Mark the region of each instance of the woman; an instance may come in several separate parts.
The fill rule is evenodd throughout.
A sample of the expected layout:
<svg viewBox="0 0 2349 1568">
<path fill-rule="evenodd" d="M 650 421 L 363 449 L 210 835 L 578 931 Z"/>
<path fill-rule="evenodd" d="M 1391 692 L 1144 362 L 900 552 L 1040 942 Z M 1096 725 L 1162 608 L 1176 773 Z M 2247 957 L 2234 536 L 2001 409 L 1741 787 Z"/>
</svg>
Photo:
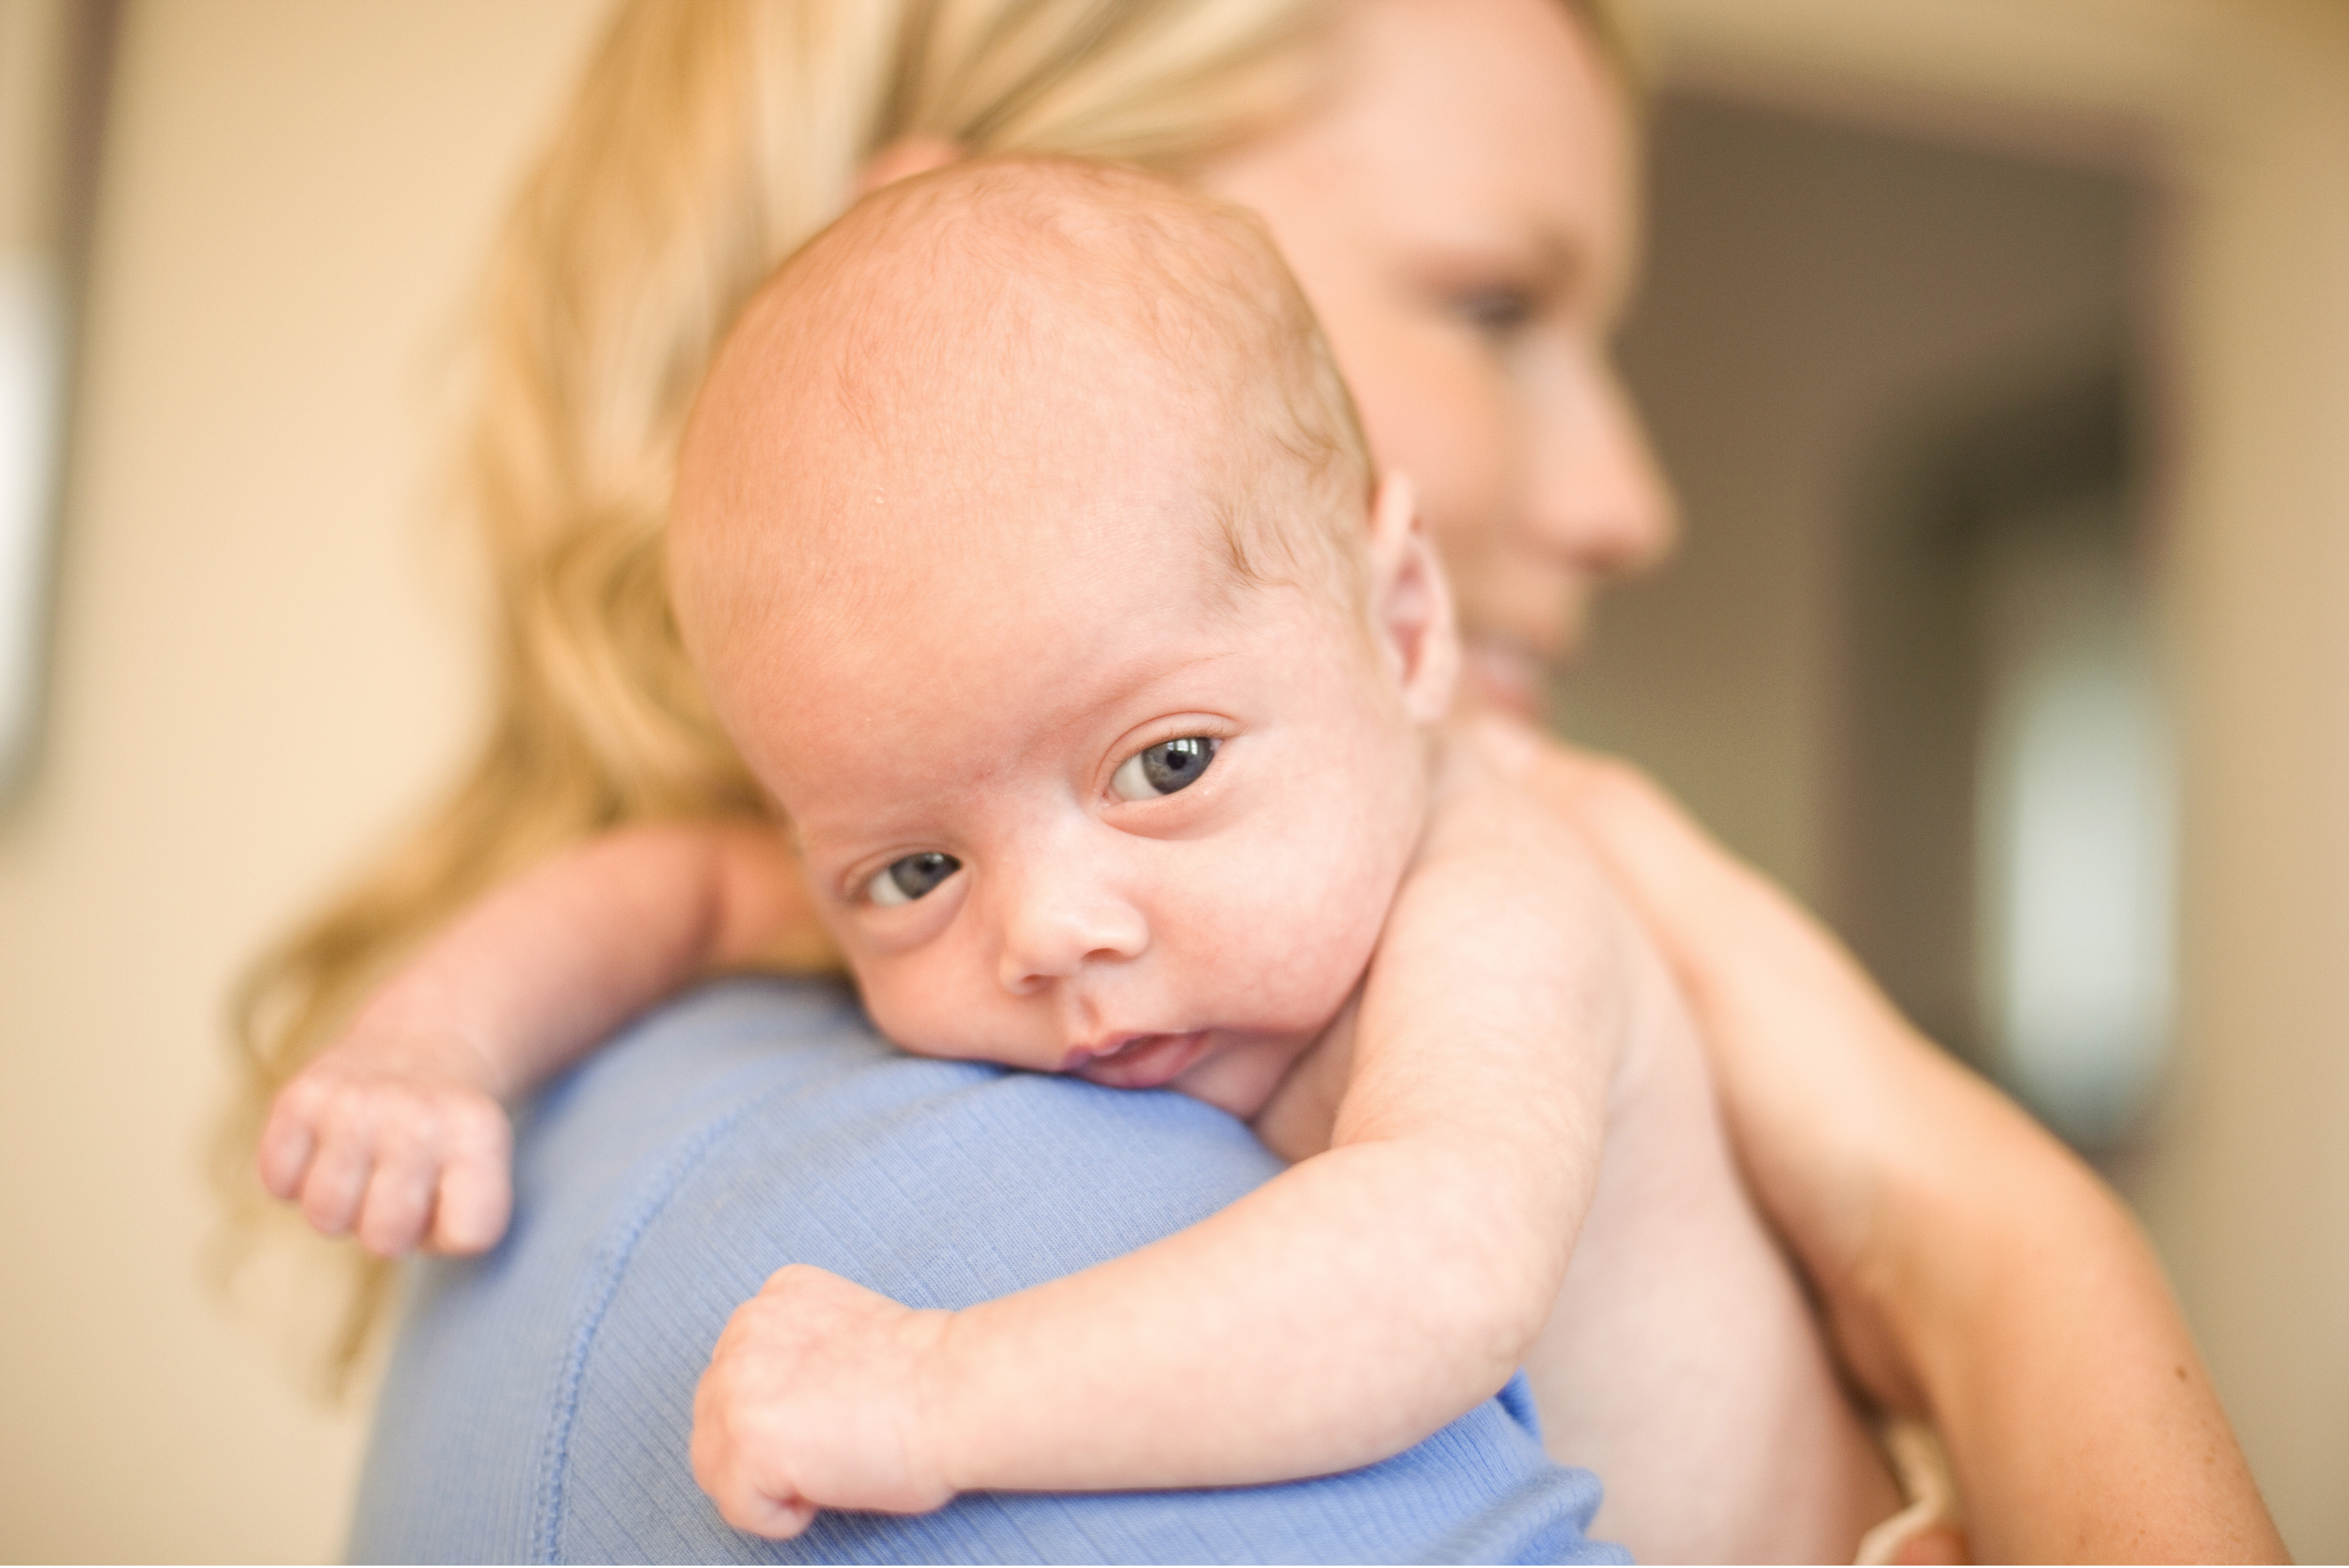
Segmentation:
<svg viewBox="0 0 2349 1568">
<path fill-rule="evenodd" d="M 1659 557 L 1670 541 L 1669 509 L 1605 364 L 1605 346 L 1631 253 L 1631 140 L 1622 59 L 1597 7 L 1547 0 L 1358 0 L 1341 10 L 1269 2 L 634 5 L 623 13 L 500 251 L 474 480 L 501 587 L 501 718 L 482 761 L 432 831 L 286 951 L 257 993 L 255 1016 L 287 1019 L 264 1053 L 264 1095 L 393 955 L 485 883 L 571 839 L 634 816 L 759 810 L 677 654 L 657 570 L 659 521 L 676 429 L 712 342 L 748 288 L 857 189 L 968 150 L 1032 150 L 1126 159 L 1188 178 L 1264 215 L 1329 329 L 1381 463 L 1413 474 L 1458 587 L 1481 700 L 1501 715 L 1529 713 L 1541 666 L 1570 651 L 1590 587 Z M 2151 1257 L 2108 1193 L 2010 1108 L 1916 1040 L 1823 936 L 1696 835 L 1639 781 L 1504 730 L 1520 762 L 1588 830 L 1675 964 L 1711 1037 L 1730 1124 L 1759 1196 L 1812 1277 L 1849 1371 L 1888 1407 L 1929 1413 L 1949 1439 L 1977 1548 L 1988 1555 L 2266 1555 L 2280 1550 Z M 417 1333 L 464 1336 L 463 1308 L 435 1306 Z M 819 965 L 813 934 L 779 964 Z"/>
</svg>

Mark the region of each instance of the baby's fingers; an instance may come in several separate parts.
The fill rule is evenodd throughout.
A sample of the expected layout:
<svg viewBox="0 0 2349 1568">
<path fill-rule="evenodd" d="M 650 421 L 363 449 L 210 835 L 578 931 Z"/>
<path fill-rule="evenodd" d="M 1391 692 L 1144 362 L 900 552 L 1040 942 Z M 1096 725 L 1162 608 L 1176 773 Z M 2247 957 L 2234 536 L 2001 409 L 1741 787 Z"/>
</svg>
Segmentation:
<svg viewBox="0 0 2349 1568">
<path fill-rule="evenodd" d="M 432 1252 L 460 1255 L 481 1252 L 495 1244 L 508 1225 L 512 1202 L 510 1124 L 496 1107 L 486 1104 L 480 1109 L 487 1114 L 455 1131 L 456 1147 L 442 1173 L 426 1245 Z"/>
<path fill-rule="evenodd" d="M 411 1251 L 423 1237 L 432 1211 L 437 1166 L 419 1150 L 410 1148 L 379 1158 L 367 1184 L 363 1202 L 354 1228 L 357 1241 L 369 1251 L 389 1259 Z"/>
<path fill-rule="evenodd" d="M 814 1505 L 795 1497 L 781 1501 L 753 1489 L 745 1487 L 710 1493 L 723 1520 L 737 1530 L 771 1539 L 791 1539 L 805 1532 L 819 1511 Z"/>
<path fill-rule="evenodd" d="M 291 1105 L 283 1095 L 273 1107 L 258 1144 L 256 1157 L 259 1177 L 265 1190 L 281 1200 L 293 1201 L 298 1197 L 317 1147 L 312 1122 L 297 1107 Z"/>
<path fill-rule="evenodd" d="M 347 1233 L 357 1220 L 373 1169 L 370 1150 L 358 1140 L 329 1134 L 323 1138 L 301 1181 L 298 1202 L 313 1227 L 329 1236 Z"/>
<path fill-rule="evenodd" d="M 511 1132 L 502 1109 L 484 1095 L 432 1088 L 385 1094 L 376 1103 L 365 1142 L 376 1149 L 375 1166 L 357 1225 L 357 1237 L 368 1249 L 387 1257 L 403 1254 L 424 1243 L 445 1252 L 467 1253 L 483 1251 L 503 1233 Z"/>
<path fill-rule="evenodd" d="M 777 1477 L 761 1475 L 757 1462 L 758 1446 L 735 1428 L 739 1397 L 730 1391 L 726 1375 L 714 1367 L 706 1372 L 697 1391 L 695 1424 L 690 1445 L 691 1464 L 698 1483 L 711 1499 L 723 1520 L 735 1529 L 771 1539 L 789 1539 L 803 1532 L 819 1510 Z"/>
<path fill-rule="evenodd" d="M 355 1125 L 350 1092 L 313 1070 L 304 1072 L 277 1094 L 259 1141 L 255 1159 L 263 1185 L 275 1197 L 299 1204 L 313 1226 L 326 1234 L 347 1233 L 357 1217 L 374 1162 L 365 1130 Z"/>
</svg>

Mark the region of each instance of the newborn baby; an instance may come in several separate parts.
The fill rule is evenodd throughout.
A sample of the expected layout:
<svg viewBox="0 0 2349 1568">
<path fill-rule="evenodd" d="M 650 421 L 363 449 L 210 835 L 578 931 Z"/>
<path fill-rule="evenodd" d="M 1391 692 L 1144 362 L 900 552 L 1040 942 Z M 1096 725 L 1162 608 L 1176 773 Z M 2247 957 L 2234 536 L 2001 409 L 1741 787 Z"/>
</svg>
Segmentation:
<svg viewBox="0 0 2349 1568">
<path fill-rule="evenodd" d="M 678 624 L 730 738 L 790 824 L 812 895 L 883 1034 L 906 1050 L 1191 1094 L 1249 1120 L 1291 1168 L 1228 1210 L 1110 1264 L 961 1313 L 914 1312 L 822 1270 L 783 1267 L 720 1339 L 696 1407 L 695 1471 L 732 1524 L 789 1535 L 823 1507 L 925 1510 L 968 1490 L 1181 1487 L 1265 1482 L 1367 1464 L 1425 1438 L 1526 1369 L 1554 1455 L 1598 1469 L 1609 1490 L 1598 1527 L 1657 1557 L 1835 1559 L 1895 1502 L 1785 1270 L 1741 1195 L 1670 987 L 1597 899 L 1570 834 L 1442 735 L 1456 657 L 1447 593 L 1402 479 L 1375 480 L 1347 397 L 1305 304 L 1262 232 L 1246 217 L 1133 173 L 1042 160 L 968 163 L 882 190 L 795 255 L 747 309 L 713 366 L 682 447 L 669 552 Z M 277 1101 L 260 1153 L 270 1187 L 380 1250 L 479 1250 L 502 1233 L 510 1198 L 503 1111 L 635 1011 L 709 971 L 753 962 L 795 910 L 801 874 L 769 828 L 693 825 L 616 833 L 493 894 L 390 985 Z"/>
</svg>

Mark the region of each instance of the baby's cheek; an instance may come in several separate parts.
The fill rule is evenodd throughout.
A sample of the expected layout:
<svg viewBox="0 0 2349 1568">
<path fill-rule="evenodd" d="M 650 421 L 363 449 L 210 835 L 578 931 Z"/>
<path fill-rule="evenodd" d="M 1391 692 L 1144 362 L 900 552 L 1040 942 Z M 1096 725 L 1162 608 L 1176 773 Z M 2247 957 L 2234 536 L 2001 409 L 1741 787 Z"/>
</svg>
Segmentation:
<svg viewBox="0 0 2349 1568">
<path fill-rule="evenodd" d="M 1286 969 L 1290 985 L 1311 992 L 1314 1006 L 1331 1015 L 1355 992 L 1372 958 L 1403 872 L 1416 841 L 1418 814 L 1400 799 L 1384 799 L 1334 828 L 1318 865 L 1289 886 L 1288 926 L 1299 934 Z"/>
<path fill-rule="evenodd" d="M 957 1054 L 944 1048 L 934 1006 L 926 1005 L 924 989 L 905 974 L 905 965 L 867 955 L 850 958 L 851 972 L 866 1011 L 877 1030 L 897 1047 L 918 1055 L 939 1057 Z"/>
<path fill-rule="evenodd" d="M 867 1012 L 877 1030 L 891 1043 L 911 1054 L 941 1059 L 987 1061 L 1050 1072 L 1062 1065 L 1054 1052 L 1040 1049 L 1022 1037 L 1018 1023 L 996 998 L 962 981 L 950 966 L 910 958 L 865 956 L 850 964 Z"/>
<path fill-rule="evenodd" d="M 1393 881 L 1362 860 L 1342 854 L 1294 861 L 1281 876 L 1264 882 L 1255 919 L 1242 939 L 1228 944 L 1217 967 L 1223 974 L 1252 976 L 1259 1027 L 1318 1035 L 1349 999 L 1369 965 L 1392 893 Z"/>
</svg>

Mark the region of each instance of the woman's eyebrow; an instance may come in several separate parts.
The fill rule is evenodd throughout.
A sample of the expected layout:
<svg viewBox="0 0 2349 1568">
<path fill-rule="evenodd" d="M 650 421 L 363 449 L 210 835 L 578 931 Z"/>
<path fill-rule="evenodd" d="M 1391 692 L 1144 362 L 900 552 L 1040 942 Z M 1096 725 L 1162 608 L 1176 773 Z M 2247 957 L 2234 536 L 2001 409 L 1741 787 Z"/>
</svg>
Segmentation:
<svg viewBox="0 0 2349 1568">
<path fill-rule="evenodd" d="M 1533 241 L 1534 267 L 1547 293 L 1557 298 L 1576 299 L 1588 293 L 1596 275 L 1592 237 L 1578 228 L 1547 222 L 1537 224 Z"/>
<path fill-rule="evenodd" d="M 1417 272 L 1444 286 L 1490 284 L 1496 270 L 1510 274 L 1509 280 L 1547 294 L 1568 295 L 1583 288 L 1591 274 L 1593 248 L 1588 236 L 1552 222 L 1541 222 L 1520 232 L 1507 233 L 1494 229 L 1481 234 L 1465 232 L 1429 236 L 1420 243 Z"/>
</svg>

